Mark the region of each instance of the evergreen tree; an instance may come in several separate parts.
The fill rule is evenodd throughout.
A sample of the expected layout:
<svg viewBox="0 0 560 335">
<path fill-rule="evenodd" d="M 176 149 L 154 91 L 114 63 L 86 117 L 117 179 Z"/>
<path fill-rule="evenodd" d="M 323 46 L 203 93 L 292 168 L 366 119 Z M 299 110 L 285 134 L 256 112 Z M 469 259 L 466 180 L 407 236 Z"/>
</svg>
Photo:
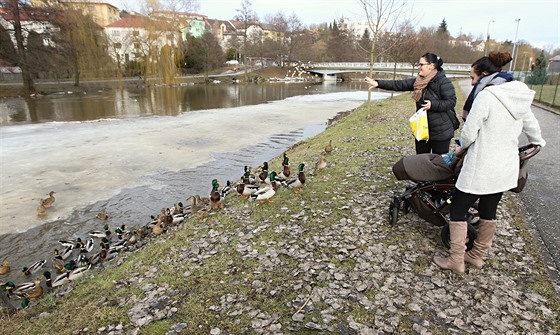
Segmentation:
<svg viewBox="0 0 560 335">
<path fill-rule="evenodd" d="M 535 62 L 536 67 L 528 78 L 527 83 L 534 85 L 541 85 L 545 83 L 547 79 L 546 72 L 546 61 L 544 51 L 542 49 L 540 54 L 537 58 Z"/>
<path fill-rule="evenodd" d="M 441 35 L 449 35 L 449 33 L 446 21 L 444 17 L 438 28 L 437 32 Z"/>
</svg>

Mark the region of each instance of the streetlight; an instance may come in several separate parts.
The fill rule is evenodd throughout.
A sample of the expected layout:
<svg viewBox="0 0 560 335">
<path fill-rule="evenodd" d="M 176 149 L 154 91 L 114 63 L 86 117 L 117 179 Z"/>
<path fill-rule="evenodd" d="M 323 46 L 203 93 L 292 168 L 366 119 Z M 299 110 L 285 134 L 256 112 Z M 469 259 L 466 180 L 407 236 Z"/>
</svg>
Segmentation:
<svg viewBox="0 0 560 335">
<path fill-rule="evenodd" d="M 489 20 L 487 28 L 487 37 L 485 47 L 485 57 L 488 53 L 488 51 L 489 47 L 488 47 L 490 35 L 489 37 L 489 30 L 490 24 L 496 22 L 493 20 Z"/>
<path fill-rule="evenodd" d="M 513 65 L 515 68 L 515 64 L 516 56 L 514 56 L 516 49 L 517 41 L 517 37 L 518 33 L 519 23 L 521 19 L 520 18 L 515 20 L 517 22 L 517 26 L 515 36 L 512 52 L 512 58 L 514 59 L 514 63 Z M 510 66 L 509 71 L 512 71 L 512 63 L 510 63 Z"/>
</svg>

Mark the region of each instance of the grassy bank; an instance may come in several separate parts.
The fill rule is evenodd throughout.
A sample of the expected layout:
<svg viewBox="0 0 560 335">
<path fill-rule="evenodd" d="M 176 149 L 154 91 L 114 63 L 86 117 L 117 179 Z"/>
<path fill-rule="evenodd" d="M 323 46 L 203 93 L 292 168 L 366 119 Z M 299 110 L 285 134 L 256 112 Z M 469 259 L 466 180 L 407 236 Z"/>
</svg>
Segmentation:
<svg viewBox="0 0 560 335">
<path fill-rule="evenodd" d="M 146 298 L 154 299 L 166 316 L 139 328 L 141 334 L 164 334 L 177 324 L 185 323 L 182 334 L 309 333 L 357 333 L 366 326 L 380 332 L 399 333 L 430 332 L 443 335 L 450 326 L 467 332 L 478 325 L 472 321 L 490 317 L 496 310 L 477 310 L 502 303 L 518 306 L 533 298 L 542 308 L 531 312 L 529 329 L 525 328 L 524 314 L 505 307 L 497 310 L 496 319 L 504 312 L 513 315 L 509 323 L 515 333 L 560 331 L 557 317 L 560 312 L 560 303 L 537 252 L 515 237 L 499 236 L 521 250 L 522 256 L 497 243 L 496 258 L 513 264 L 508 267 L 492 261 L 480 276 L 475 273 L 459 277 L 438 271 L 430 262 L 434 251 L 442 248 L 438 238 L 439 230 L 409 214 L 394 228 L 387 223 L 388 201 L 392 194 L 403 189 L 403 182 L 397 182 L 390 171 L 393 164 L 404 155 L 411 154 L 413 145 L 406 123 L 413 105 L 409 95 L 405 94 L 389 100 L 367 104 L 331 124 L 326 131 L 287 150 L 294 171 L 300 161 L 306 164 L 307 184 L 300 195 L 283 188 L 274 197 L 272 203 L 248 202 L 233 194 L 226 198 L 224 209 L 216 210 L 203 222 L 194 217 L 189 218 L 176 229 L 153 239 L 143 248 L 110 261 L 102 271 L 98 266 L 77 282 L 54 290 L 32 303 L 30 308 L 1 317 L 0 334 L 106 334 L 111 327 L 133 332 L 131 310 Z M 316 172 L 313 168 L 330 139 L 336 148 L 327 158 L 328 166 Z M 523 221 L 516 223 L 514 235 L 522 235 L 528 231 Z M 269 163 L 271 170 L 279 170 L 281 161 L 279 157 Z M 508 208 L 503 208 L 504 220 L 508 220 Z M 182 201 L 186 195 L 178 195 L 177 201 Z M 231 171 L 235 175 L 241 175 L 243 171 Z"/>
</svg>

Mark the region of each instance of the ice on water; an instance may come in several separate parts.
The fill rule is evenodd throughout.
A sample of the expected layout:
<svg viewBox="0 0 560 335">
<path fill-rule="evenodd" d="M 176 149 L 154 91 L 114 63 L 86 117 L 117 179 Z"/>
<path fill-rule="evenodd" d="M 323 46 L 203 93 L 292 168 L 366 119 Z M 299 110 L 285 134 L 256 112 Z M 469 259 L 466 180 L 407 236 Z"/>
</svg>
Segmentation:
<svg viewBox="0 0 560 335">
<path fill-rule="evenodd" d="M 36 209 L 40 199 L 46 198 L 51 190 L 56 192 L 56 202 L 54 208 L 49 209 L 49 219 L 65 218 L 74 210 L 118 194 L 122 189 L 154 183 L 149 176 L 167 171 L 176 171 L 188 167 L 195 167 L 210 161 L 215 153 L 231 152 L 266 141 L 273 134 L 287 133 L 314 124 L 323 124 L 338 113 L 358 107 L 367 99 L 367 92 L 360 91 L 300 96 L 258 105 L 187 112 L 175 117 L 142 117 L 127 119 L 100 120 L 93 122 L 54 122 L 0 127 L 1 148 L 0 153 L 1 190 L 0 197 L 0 234 L 26 231 L 45 222 L 36 216 Z M 375 99 L 384 98 L 384 94 L 376 93 Z M 165 185 L 150 184 L 151 188 Z"/>
</svg>

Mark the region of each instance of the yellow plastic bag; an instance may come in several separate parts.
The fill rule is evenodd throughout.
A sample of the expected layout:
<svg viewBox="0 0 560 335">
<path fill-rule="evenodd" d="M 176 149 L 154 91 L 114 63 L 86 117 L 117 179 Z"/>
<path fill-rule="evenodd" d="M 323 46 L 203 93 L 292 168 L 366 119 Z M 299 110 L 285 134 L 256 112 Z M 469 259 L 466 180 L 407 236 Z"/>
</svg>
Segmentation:
<svg viewBox="0 0 560 335">
<path fill-rule="evenodd" d="M 429 135 L 428 124 L 427 113 L 425 109 L 421 108 L 411 116 L 409 120 L 412 133 L 418 141 L 425 140 L 429 140 Z"/>
</svg>

